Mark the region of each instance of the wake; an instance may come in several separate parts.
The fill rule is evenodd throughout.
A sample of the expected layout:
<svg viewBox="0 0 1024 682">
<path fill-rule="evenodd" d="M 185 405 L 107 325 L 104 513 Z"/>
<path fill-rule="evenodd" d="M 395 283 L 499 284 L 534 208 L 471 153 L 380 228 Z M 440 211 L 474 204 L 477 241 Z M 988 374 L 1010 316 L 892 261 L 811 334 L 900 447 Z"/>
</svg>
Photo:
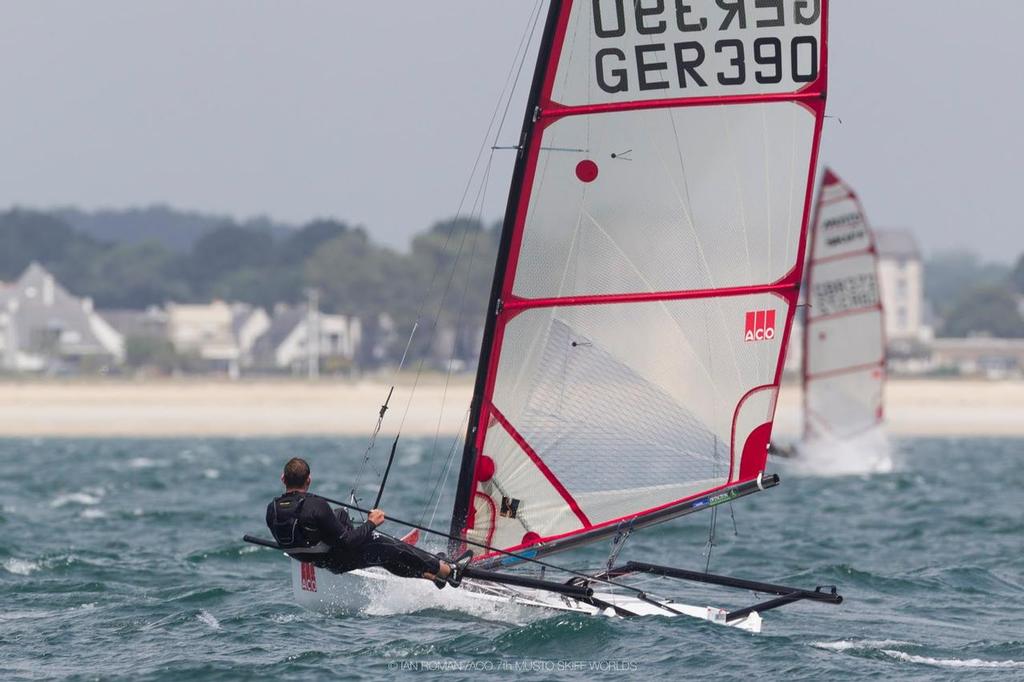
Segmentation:
<svg viewBox="0 0 1024 682">
<path fill-rule="evenodd" d="M 891 473 L 897 469 L 892 447 L 883 429 L 879 427 L 849 439 L 819 439 L 809 442 L 801 442 L 797 449 L 797 456 L 786 460 L 784 465 L 790 473 L 809 476 L 839 476 L 862 475 Z"/>
</svg>

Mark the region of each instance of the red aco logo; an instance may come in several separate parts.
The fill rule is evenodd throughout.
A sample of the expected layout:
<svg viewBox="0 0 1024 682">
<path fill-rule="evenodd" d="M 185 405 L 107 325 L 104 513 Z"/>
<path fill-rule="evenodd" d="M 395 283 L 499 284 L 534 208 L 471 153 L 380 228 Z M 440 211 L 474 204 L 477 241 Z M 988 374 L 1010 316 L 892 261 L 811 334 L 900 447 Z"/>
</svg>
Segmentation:
<svg viewBox="0 0 1024 682">
<path fill-rule="evenodd" d="M 775 338 L 775 328 L 776 312 L 773 308 L 768 310 L 748 311 L 745 315 L 745 332 L 744 339 L 746 342 L 771 340 Z"/>
<path fill-rule="evenodd" d="M 301 589 L 305 591 L 317 592 L 315 568 L 313 564 L 305 562 L 300 563 L 300 575 Z"/>
</svg>

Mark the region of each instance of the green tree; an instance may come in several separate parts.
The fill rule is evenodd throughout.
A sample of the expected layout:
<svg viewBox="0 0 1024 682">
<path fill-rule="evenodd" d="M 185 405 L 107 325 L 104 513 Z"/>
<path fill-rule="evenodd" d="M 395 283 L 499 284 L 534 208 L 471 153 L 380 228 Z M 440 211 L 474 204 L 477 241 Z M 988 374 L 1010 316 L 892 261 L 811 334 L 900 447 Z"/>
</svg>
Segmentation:
<svg viewBox="0 0 1024 682">
<path fill-rule="evenodd" d="M 144 336 L 130 336 L 125 339 L 125 363 L 131 368 L 154 367 L 168 374 L 180 366 L 181 359 L 175 350 L 173 345 L 169 340 Z"/>
<path fill-rule="evenodd" d="M 942 329 L 944 336 L 962 337 L 974 334 L 987 334 L 995 337 L 1010 338 L 1024 338 L 1024 322 L 1019 311 L 1017 298 L 1014 292 L 1007 286 L 995 287 L 982 287 L 971 290 L 959 300 L 946 317 Z"/>
<path fill-rule="evenodd" d="M 1018 260 L 1011 274 L 1011 280 L 1017 293 L 1023 295 L 1024 295 L 1024 254 L 1022 254 Z"/>
<path fill-rule="evenodd" d="M 982 263 L 974 252 L 964 250 L 938 252 L 924 263 L 924 276 L 925 296 L 940 317 L 947 315 L 967 291 L 980 287 L 1000 285 L 1004 282 L 1009 270 L 1005 265 L 990 263 Z"/>
<path fill-rule="evenodd" d="M 302 264 L 316 252 L 320 245 L 344 234 L 350 229 L 347 224 L 334 220 L 317 220 L 307 224 L 286 237 L 279 243 L 277 261 L 282 264 Z"/>
<path fill-rule="evenodd" d="M 154 242 L 120 244 L 108 249 L 88 263 L 88 272 L 76 287 L 74 278 L 67 278 L 69 288 L 73 287 L 76 292 L 85 293 L 93 297 L 98 307 L 141 309 L 151 305 L 161 305 L 168 301 L 187 301 L 192 299 L 192 292 L 184 272 L 184 267 L 180 256 L 161 244 Z M 58 272 L 58 277 L 64 276 L 65 272 Z"/>
<path fill-rule="evenodd" d="M 98 255 L 105 248 L 102 243 L 76 232 L 64 222 L 46 213 L 16 209 L 0 214 L 0 280 L 10 280 L 18 277 L 32 261 L 37 261 L 49 269 L 57 271 L 62 263 L 67 263 L 69 272 L 74 269 L 70 266 L 87 262 Z"/>
<path fill-rule="evenodd" d="M 267 268 L 247 267 L 231 271 L 218 278 L 208 289 L 210 296 L 228 301 L 241 301 L 270 309 L 277 303 L 296 303 L 303 298 L 304 281 L 302 268 L 295 266 L 272 266 Z"/>
<path fill-rule="evenodd" d="M 261 268 L 272 264 L 275 258 L 275 242 L 269 231 L 249 229 L 228 223 L 205 234 L 194 244 L 188 260 L 188 272 L 196 292 L 201 296 L 207 295 L 214 282 L 234 271 L 246 268 Z"/>
<path fill-rule="evenodd" d="M 488 229 L 481 221 L 474 219 L 459 219 L 438 222 L 427 231 L 415 237 L 412 243 L 411 257 L 415 264 L 415 269 L 429 280 L 433 278 L 433 286 L 425 285 L 430 294 L 424 306 L 424 316 L 429 325 L 437 318 L 439 327 L 453 329 L 455 333 L 453 355 L 458 358 L 473 359 L 479 351 L 479 334 L 483 324 L 490 292 L 500 233 L 500 224 Z M 418 355 L 431 352 L 432 327 L 428 327 L 427 332 L 418 338 L 415 348 Z"/>
</svg>

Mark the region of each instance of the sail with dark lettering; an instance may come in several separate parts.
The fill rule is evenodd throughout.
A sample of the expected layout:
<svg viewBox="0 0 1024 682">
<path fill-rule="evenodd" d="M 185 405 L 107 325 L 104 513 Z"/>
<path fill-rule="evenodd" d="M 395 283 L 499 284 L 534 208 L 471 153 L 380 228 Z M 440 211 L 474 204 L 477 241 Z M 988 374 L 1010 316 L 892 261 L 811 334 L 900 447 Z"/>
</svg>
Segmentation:
<svg viewBox="0 0 1024 682">
<path fill-rule="evenodd" d="M 826 3 L 815 0 L 768 2 L 689 0 L 685 3 L 596 0 L 555 0 L 550 6 L 509 198 L 453 516 L 452 533 L 487 546 L 546 554 L 733 498 L 738 486 L 760 483 L 765 466 L 785 352 L 803 273 L 807 223 L 826 88 Z"/>
<path fill-rule="evenodd" d="M 804 442 L 847 440 L 865 434 L 880 425 L 883 419 L 883 391 L 885 376 L 885 335 L 882 303 L 879 286 L 876 243 L 859 199 L 852 189 L 830 170 L 825 170 L 812 228 L 806 282 L 808 303 L 803 353 L 804 423 Z"/>
</svg>

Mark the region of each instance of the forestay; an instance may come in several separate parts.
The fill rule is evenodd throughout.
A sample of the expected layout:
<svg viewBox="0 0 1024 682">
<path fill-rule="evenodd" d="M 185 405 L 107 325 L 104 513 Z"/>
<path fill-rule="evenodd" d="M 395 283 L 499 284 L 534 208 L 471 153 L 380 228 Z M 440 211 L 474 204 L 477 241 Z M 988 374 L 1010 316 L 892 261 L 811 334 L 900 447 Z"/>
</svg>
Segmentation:
<svg viewBox="0 0 1024 682">
<path fill-rule="evenodd" d="M 505 549 L 531 548 L 542 554 L 657 518 L 661 521 L 696 498 L 757 479 L 765 466 L 784 354 L 800 285 L 811 187 L 823 115 L 826 75 L 826 2 L 814 0 L 690 0 L 686 2 L 603 0 L 555 0 L 550 7 L 510 196 L 453 519 L 453 533 Z"/>
<path fill-rule="evenodd" d="M 807 280 L 809 306 L 805 339 L 803 374 L 805 409 L 805 441 L 851 438 L 878 425 L 883 420 L 883 386 L 885 375 L 885 341 L 883 311 L 879 287 L 875 240 L 856 194 L 830 170 L 825 170 L 812 231 Z"/>
</svg>

